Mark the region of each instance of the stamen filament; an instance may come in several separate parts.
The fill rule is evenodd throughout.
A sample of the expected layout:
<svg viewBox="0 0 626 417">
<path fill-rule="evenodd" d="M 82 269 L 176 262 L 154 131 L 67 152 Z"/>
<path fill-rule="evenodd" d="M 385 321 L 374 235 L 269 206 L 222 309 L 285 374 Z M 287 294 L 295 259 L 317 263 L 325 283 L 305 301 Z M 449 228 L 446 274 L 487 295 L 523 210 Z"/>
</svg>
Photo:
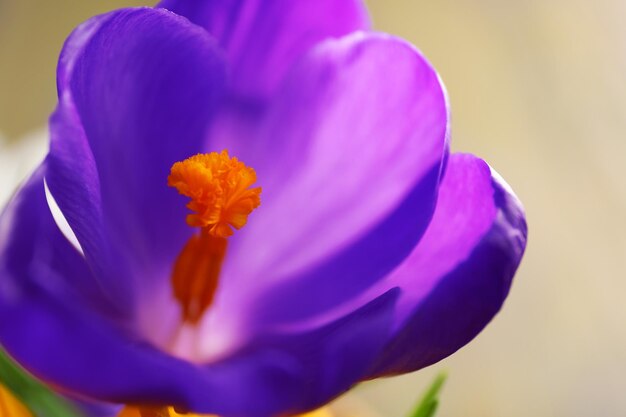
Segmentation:
<svg viewBox="0 0 626 417">
<path fill-rule="evenodd" d="M 175 263 L 172 275 L 172 285 L 175 297 L 183 308 L 182 314 L 185 321 L 194 324 L 200 320 L 204 312 L 212 302 L 217 288 L 219 277 L 227 246 L 227 239 L 222 237 L 215 237 L 203 229 L 200 233 L 192 236 L 186 244 Z"/>
</svg>

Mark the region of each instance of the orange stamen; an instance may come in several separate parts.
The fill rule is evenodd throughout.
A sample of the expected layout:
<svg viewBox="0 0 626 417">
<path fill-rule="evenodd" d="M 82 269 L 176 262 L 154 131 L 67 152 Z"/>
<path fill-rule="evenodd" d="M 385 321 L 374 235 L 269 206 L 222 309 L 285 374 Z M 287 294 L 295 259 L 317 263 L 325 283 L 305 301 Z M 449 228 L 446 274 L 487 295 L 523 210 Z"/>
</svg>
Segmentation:
<svg viewBox="0 0 626 417">
<path fill-rule="evenodd" d="M 168 180 L 168 185 L 176 188 L 181 194 L 191 198 L 191 202 L 186 206 L 195 213 L 187 216 L 187 223 L 193 227 L 199 227 L 207 229 L 210 234 L 220 237 L 227 237 L 233 234 L 232 227 L 239 230 L 246 224 L 248 215 L 260 205 L 260 198 L 261 188 L 248 188 L 256 182 L 256 172 L 235 158 L 230 158 L 226 149 L 220 153 L 198 154 L 173 165 Z"/>
<path fill-rule="evenodd" d="M 240 229 L 246 224 L 249 214 L 260 205 L 261 187 L 250 188 L 256 181 L 256 172 L 235 158 L 230 157 L 225 149 L 220 153 L 198 154 L 173 165 L 168 180 L 168 185 L 176 188 L 182 194 L 192 199 L 186 206 L 195 213 L 188 215 L 186 221 L 190 226 L 201 228 L 200 232 L 190 238 L 176 260 L 172 274 L 172 285 L 175 298 L 181 304 L 184 321 L 194 324 L 198 323 L 213 300 L 217 289 L 221 267 L 226 253 L 227 238 L 233 234 L 233 228 Z"/>
</svg>

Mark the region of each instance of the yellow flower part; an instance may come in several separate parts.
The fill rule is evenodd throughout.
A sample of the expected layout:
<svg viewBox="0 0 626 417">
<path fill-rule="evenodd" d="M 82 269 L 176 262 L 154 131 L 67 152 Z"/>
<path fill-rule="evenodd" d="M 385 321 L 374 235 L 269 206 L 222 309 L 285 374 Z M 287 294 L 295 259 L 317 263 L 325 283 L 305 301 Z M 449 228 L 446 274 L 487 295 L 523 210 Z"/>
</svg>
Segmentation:
<svg viewBox="0 0 626 417">
<path fill-rule="evenodd" d="M 129 406 L 124 408 L 118 417 L 177 417 L 181 416 L 186 417 L 215 417 L 217 416 L 205 415 L 193 414 L 189 414 L 179 413 L 175 411 L 173 407 L 151 408 L 153 407 L 131 407 Z"/>
<path fill-rule="evenodd" d="M 129 407 L 124 408 L 118 417 L 219 417 L 212 415 L 207 415 L 179 413 L 175 411 L 173 407 L 160 408 L 140 407 Z M 325 407 L 299 416 L 300 417 L 333 417 L 333 415 L 328 408 Z"/>
<path fill-rule="evenodd" d="M 204 228 L 212 235 L 216 237 L 227 237 L 233 234 L 232 228 L 241 229 L 246 223 L 249 214 L 260 205 L 261 187 L 250 188 L 256 181 L 256 172 L 235 157 L 231 158 L 226 150 L 220 153 L 198 154 L 173 165 L 168 180 L 168 185 L 177 189 L 179 193 L 192 199 L 187 206 L 194 213 L 187 216 L 187 222 L 190 226 Z"/>
<path fill-rule="evenodd" d="M 329 408 L 325 407 L 324 407 L 305 414 L 300 415 L 302 416 L 300 417 L 334 417 Z"/>
<path fill-rule="evenodd" d="M 16 398 L 13 395 L 10 391 L 0 384 L 0 417 L 34 417 L 32 413 Z"/>
</svg>

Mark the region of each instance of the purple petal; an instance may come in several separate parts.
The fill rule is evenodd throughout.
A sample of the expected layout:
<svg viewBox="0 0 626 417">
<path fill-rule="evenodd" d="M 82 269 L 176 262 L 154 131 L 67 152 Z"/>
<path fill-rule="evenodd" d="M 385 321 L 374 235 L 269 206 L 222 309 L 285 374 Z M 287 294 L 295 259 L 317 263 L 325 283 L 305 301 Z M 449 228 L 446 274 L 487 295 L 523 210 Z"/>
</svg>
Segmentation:
<svg viewBox="0 0 626 417">
<path fill-rule="evenodd" d="M 262 207 L 250 217 L 249 225 L 235 237 L 225 271 L 224 296 L 250 288 L 256 292 L 262 314 L 247 314 L 264 321 L 268 315 L 288 321 L 320 312 L 356 295 L 392 270 L 411 250 L 425 229 L 434 208 L 440 171 L 447 152 L 448 117 L 446 97 L 437 74 L 420 53 L 403 41 L 380 34 L 356 34 L 342 39 L 325 42 L 312 50 L 294 69 L 273 105 L 259 139 L 234 152 L 245 160 L 253 160 L 263 187 Z M 271 288 L 259 296 L 259 286 L 267 285 Z M 249 280 L 243 285 L 237 275 Z"/>
<path fill-rule="evenodd" d="M 78 409 L 80 417 L 118 417 L 124 405 L 101 402 L 90 401 L 83 398 L 79 398 L 74 396 L 67 396 L 66 394 L 65 399 L 71 402 L 72 405 Z"/>
<path fill-rule="evenodd" d="M 433 219 L 426 233 L 415 250 L 388 278 L 378 291 L 398 286 L 403 290 L 396 314 L 395 325 L 397 333 L 387 346 L 372 374 L 376 376 L 410 372 L 432 364 L 448 356 L 466 344 L 481 331 L 500 309 L 509 291 L 513 276 L 521 260 L 526 244 L 527 230 L 523 208 L 506 183 L 482 160 L 471 155 L 455 154 L 450 158 Z"/>
<path fill-rule="evenodd" d="M 151 347 L 108 312 L 101 310 L 96 302 L 97 286 L 85 261 L 58 229 L 46 204 L 42 168 L 25 185 L 3 213 L 0 224 L 0 342 L 13 357 L 38 377 L 70 395 L 116 403 L 174 405 L 197 412 L 246 417 L 288 414 L 313 408 L 340 394 L 362 378 L 382 349 L 390 331 L 397 292 L 392 290 L 363 307 L 327 325 L 299 333 L 278 333 L 257 338 L 236 355 L 204 367 L 177 359 Z"/>
<path fill-rule="evenodd" d="M 266 334 L 254 340 L 236 356 L 223 362 L 209 367 L 209 371 L 216 372 L 224 379 L 220 382 L 225 385 L 224 394 L 232 396 L 222 409 L 211 411 L 224 416 L 238 415 L 247 416 L 294 415 L 315 409 L 343 393 L 363 378 L 368 367 L 380 352 L 388 337 L 398 292 L 393 289 L 363 306 L 322 326 L 294 334 L 286 333 Z"/>
<path fill-rule="evenodd" d="M 4 210 L 0 218 L 0 296 L 3 304 L 8 303 L 19 302 L 31 293 L 46 292 L 71 304 L 88 302 L 93 310 L 116 318 L 115 313 L 100 285 L 80 254 L 59 230 L 49 210 L 45 195 L 43 178 L 47 168 L 42 164 Z M 28 275 L 29 279 L 22 281 L 14 281 L 11 276 Z M 60 271 L 73 271 L 74 279 L 68 279 Z M 28 333 L 28 328 L 16 329 L 16 331 Z M 37 255 L 37 260 L 33 259 L 33 253 Z"/>
<path fill-rule="evenodd" d="M 141 8 L 120 10 L 95 17 L 76 29 L 66 42 L 60 59 L 58 72 L 59 104 L 50 121 L 51 145 L 46 179 L 51 192 L 76 235 L 88 260 L 110 293 L 110 298 L 127 307 L 133 305 L 132 295 L 136 292 L 131 277 L 139 275 L 145 280 L 162 278 L 156 273 L 162 265 L 170 265 L 191 230 L 184 224 L 185 209 L 175 192 L 167 187 L 167 176 L 173 163 L 203 150 L 204 136 L 224 87 L 225 65 L 216 44 L 205 31 L 185 19 L 163 10 Z"/>
<path fill-rule="evenodd" d="M 225 50 L 232 69 L 231 79 L 236 93 L 257 98 L 263 98 L 273 93 L 294 61 L 312 46 L 328 37 L 339 37 L 360 29 L 369 29 L 369 19 L 364 5 L 358 0 L 317 0 L 313 2 L 305 0 L 227 0 L 205 1 L 164 0 L 159 5 L 189 19 L 204 28 L 219 41 L 220 46 Z"/>
</svg>

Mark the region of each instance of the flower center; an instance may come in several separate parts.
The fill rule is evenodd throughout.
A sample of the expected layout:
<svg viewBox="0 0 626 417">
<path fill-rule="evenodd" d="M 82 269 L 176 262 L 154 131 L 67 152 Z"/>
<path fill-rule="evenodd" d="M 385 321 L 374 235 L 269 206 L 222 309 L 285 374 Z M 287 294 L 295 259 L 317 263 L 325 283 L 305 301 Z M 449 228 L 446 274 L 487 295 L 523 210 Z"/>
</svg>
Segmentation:
<svg viewBox="0 0 626 417">
<path fill-rule="evenodd" d="M 233 234 L 233 228 L 239 230 L 246 224 L 248 216 L 260 205 L 261 187 L 250 188 L 256 181 L 255 171 L 224 150 L 220 153 L 198 154 L 173 165 L 168 180 L 168 185 L 177 189 L 179 193 L 191 199 L 187 206 L 193 213 L 189 214 L 186 219 L 187 225 L 200 228 L 199 232 L 191 237 L 176 260 L 172 274 L 172 284 L 175 298 L 181 304 L 184 320 L 194 324 L 198 322 L 212 302 L 217 288 L 220 271 L 226 253 L 227 238 Z"/>
</svg>

